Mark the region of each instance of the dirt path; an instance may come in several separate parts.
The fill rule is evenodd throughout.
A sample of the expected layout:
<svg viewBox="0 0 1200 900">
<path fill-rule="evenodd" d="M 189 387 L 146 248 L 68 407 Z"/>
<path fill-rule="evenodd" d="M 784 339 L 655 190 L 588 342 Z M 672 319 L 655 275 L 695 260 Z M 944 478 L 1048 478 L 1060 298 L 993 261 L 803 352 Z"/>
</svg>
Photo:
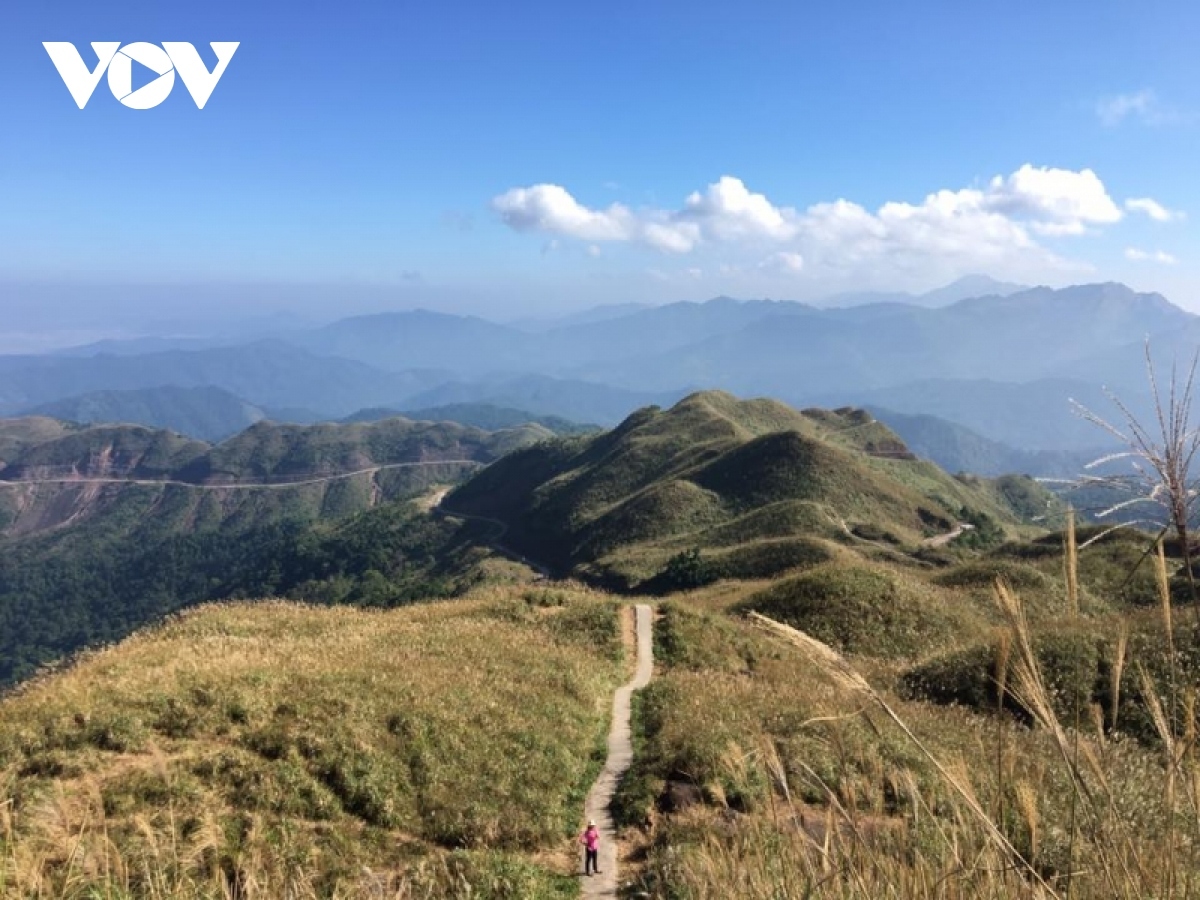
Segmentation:
<svg viewBox="0 0 1200 900">
<path fill-rule="evenodd" d="M 260 489 L 272 489 L 277 490 L 318 484 L 396 469 L 443 465 L 469 465 L 481 467 L 485 464 L 473 460 L 431 460 L 380 465 L 344 473 L 325 476 L 305 477 L 300 480 L 269 482 L 235 482 L 220 484 L 195 483 L 169 479 L 97 478 L 74 476 L 55 478 L 0 480 L 0 487 L 47 484 L 72 485 L 101 485 L 116 484 L 174 486 L 210 491 Z"/>
<path fill-rule="evenodd" d="M 494 535 L 489 539 L 488 544 L 492 549 L 503 556 L 523 564 L 534 571 L 543 578 L 549 579 L 554 577 L 548 567 L 529 558 L 513 550 L 500 542 L 508 530 L 508 525 L 501 520 L 489 517 L 462 513 L 447 508 L 444 504 L 445 493 L 432 510 L 447 517 L 481 522 L 491 525 L 496 529 Z"/>
<path fill-rule="evenodd" d="M 927 539 L 922 542 L 922 546 L 934 548 L 947 546 L 951 542 L 963 534 L 974 529 L 974 525 L 967 523 L 958 523 L 958 525 L 950 532 Z"/>
<path fill-rule="evenodd" d="M 633 757 L 631 733 L 631 701 L 633 692 L 646 686 L 651 679 L 653 667 L 652 612 L 648 605 L 637 605 L 636 610 L 637 665 L 633 680 L 617 690 L 614 696 L 612 721 L 608 741 L 608 755 L 604 768 L 591 789 L 585 804 L 585 818 L 595 821 L 600 831 L 599 860 L 599 875 L 582 878 L 581 897 L 617 898 L 618 852 L 614 822 L 609 808 L 619 782 L 632 763 Z"/>
</svg>

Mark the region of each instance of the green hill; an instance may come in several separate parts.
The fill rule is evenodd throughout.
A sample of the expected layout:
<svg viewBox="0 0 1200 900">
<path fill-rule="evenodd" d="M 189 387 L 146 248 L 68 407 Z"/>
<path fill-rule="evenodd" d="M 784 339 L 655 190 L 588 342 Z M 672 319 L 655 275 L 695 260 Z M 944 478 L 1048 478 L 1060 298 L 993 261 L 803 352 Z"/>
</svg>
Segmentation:
<svg viewBox="0 0 1200 900">
<path fill-rule="evenodd" d="M 211 449 L 206 443 L 164 430 L 158 430 L 136 425 L 98 425 L 93 427 L 67 429 L 38 442 L 29 442 L 11 450 L 2 474 L 6 481 L 63 476 L 130 478 L 169 478 Z M 0 424 L 0 433 L 22 428 L 23 419 Z"/>
<path fill-rule="evenodd" d="M 301 477 L 320 477 L 406 463 L 486 464 L 519 447 L 552 437 L 552 432 L 532 422 L 491 432 L 454 423 L 392 419 L 374 423 L 293 425 L 260 422 L 220 444 L 212 445 L 171 432 L 134 425 L 103 425 L 80 427 L 44 419 L 0 420 L 0 478 L 7 481 L 46 479 L 58 477 L 156 479 L 202 485 L 241 480 L 282 480 Z"/>
<path fill-rule="evenodd" d="M 448 509 L 499 520 L 507 525 L 506 545 L 556 568 L 592 574 L 625 588 L 662 576 L 670 559 L 687 550 L 721 548 L 726 556 L 764 553 L 758 543 L 803 536 L 858 546 L 866 544 L 915 549 L 922 540 L 952 530 L 961 520 L 987 522 L 996 532 L 1017 527 L 1019 516 L 998 484 L 974 479 L 953 479 L 932 464 L 917 460 L 891 431 L 860 410 L 799 411 L 770 400 L 741 401 L 721 392 L 693 394 L 666 412 L 653 407 L 635 413 L 613 431 L 592 437 L 558 439 L 527 447 L 483 471 L 447 498 Z"/>
<path fill-rule="evenodd" d="M 395 420 L 372 425 L 299 427 L 261 423 L 218 447 L 138 426 L 76 427 L 37 418 L 0 423 L 0 445 L 7 457 L 0 466 L 0 683 L 28 676 L 37 666 L 93 642 L 117 639 L 182 607 L 235 595 L 262 596 L 284 588 L 314 600 L 389 606 L 423 597 L 453 594 L 469 585 L 468 571 L 480 560 L 471 536 L 482 527 L 441 522 L 398 502 L 413 498 L 438 485 L 451 485 L 512 449 L 550 434 L 537 426 L 492 433 L 448 423 L 433 424 Z"/>
<path fill-rule="evenodd" d="M 493 432 L 449 422 L 414 421 L 394 418 L 372 423 L 297 425 L 259 423 L 219 445 L 178 471 L 179 478 L 192 481 L 322 475 L 409 462 L 467 461 L 487 463 L 519 447 L 552 437 L 552 432 L 533 423 Z"/>
<path fill-rule="evenodd" d="M 71 432 L 79 430 L 81 426 L 47 417 L 24 417 L 16 419 L 0 419 L 0 473 L 14 459 L 30 447 L 39 445 L 61 437 Z"/>
</svg>

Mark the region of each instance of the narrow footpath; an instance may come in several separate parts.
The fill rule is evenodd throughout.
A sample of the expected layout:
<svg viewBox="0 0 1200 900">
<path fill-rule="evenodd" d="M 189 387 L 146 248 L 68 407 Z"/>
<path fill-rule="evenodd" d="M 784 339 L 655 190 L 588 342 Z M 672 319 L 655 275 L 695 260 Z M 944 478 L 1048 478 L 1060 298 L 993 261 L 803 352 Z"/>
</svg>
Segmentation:
<svg viewBox="0 0 1200 900">
<path fill-rule="evenodd" d="M 618 885 L 618 851 L 615 828 L 610 809 L 611 803 L 620 780 L 632 763 L 633 753 L 631 734 L 631 694 L 650 683 L 653 669 L 652 610 L 647 604 L 635 607 L 636 623 L 637 665 L 633 680 L 617 690 L 614 695 L 612 720 L 608 741 L 608 754 L 604 768 L 591 789 L 585 804 L 585 819 L 594 820 L 600 831 L 598 862 L 600 871 L 598 875 L 582 878 L 581 896 L 587 898 L 616 898 Z M 582 867 L 582 850 L 577 855 Z"/>
<path fill-rule="evenodd" d="M 496 530 L 486 544 L 501 555 L 526 566 L 543 578 L 549 579 L 554 576 L 548 567 L 521 554 L 504 545 L 501 541 L 508 531 L 508 524 L 496 518 L 458 512 L 447 508 L 443 503 L 448 490 L 437 495 L 432 506 L 432 511 L 446 517 L 481 522 L 489 525 Z"/>
</svg>

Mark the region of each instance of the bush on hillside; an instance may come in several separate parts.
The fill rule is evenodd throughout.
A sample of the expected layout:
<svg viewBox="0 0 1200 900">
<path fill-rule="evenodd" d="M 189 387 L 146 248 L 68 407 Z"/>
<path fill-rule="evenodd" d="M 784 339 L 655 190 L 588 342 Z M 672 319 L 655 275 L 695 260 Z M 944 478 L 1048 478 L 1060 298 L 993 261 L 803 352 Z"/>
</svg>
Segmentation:
<svg viewBox="0 0 1200 900">
<path fill-rule="evenodd" d="M 1002 674 L 1006 681 L 1004 708 L 1015 711 L 1028 722 L 1033 718 L 1013 693 L 1015 687 L 1008 668 L 1012 660 L 1005 660 L 998 642 L 989 642 L 944 655 L 909 670 L 902 679 L 902 689 L 910 697 L 945 704 L 956 704 L 980 711 L 995 710 L 999 704 L 999 679 Z M 1090 705 L 1101 690 L 1103 644 L 1094 630 L 1065 628 L 1036 635 L 1034 645 L 1044 681 L 1059 715 L 1069 722 L 1077 709 L 1089 714 Z"/>
<path fill-rule="evenodd" d="M 990 590 L 998 578 L 1017 590 L 1050 590 L 1054 584 L 1053 580 L 1043 572 L 1029 565 L 1002 559 L 984 559 L 955 567 L 934 577 L 934 582 L 945 587 L 964 588 L 985 588 Z"/>
<path fill-rule="evenodd" d="M 1128 636 L 1125 660 L 1122 664 L 1116 723 L 1113 719 L 1113 686 L 1116 661 L 1117 635 L 1103 622 L 1060 623 L 1037 629 L 1033 637 L 1033 648 L 1056 715 L 1065 724 L 1072 724 L 1077 710 L 1089 726 L 1096 707 L 1107 730 L 1116 730 L 1151 744 L 1158 742 L 1157 731 L 1146 706 L 1135 663 L 1141 664 L 1165 697 L 1172 679 L 1178 676 L 1190 690 L 1200 685 L 1200 634 L 1194 625 L 1175 625 L 1175 670 L 1160 623 L 1152 619 Z M 909 669 L 901 679 L 901 689 L 909 698 L 962 706 L 982 712 L 994 711 L 999 707 L 998 665 L 1002 655 L 997 639 L 949 653 Z M 1011 659 L 1007 668 L 1004 707 L 1026 722 L 1033 718 L 1017 696 Z M 1177 733 L 1184 731 L 1183 710 L 1178 710 Z"/>
<path fill-rule="evenodd" d="M 669 559 L 664 569 L 645 584 L 645 588 L 653 593 L 667 593 L 700 588 L 712 583 L 720 577 L 717 568 L 703 556 L 699 548 L 694 547 L 676 554 Z"/>
<path fill-rule="evenodd" d="M 834 555 L 821 542 L 804 538 L 757 542 L 733 548 L 714 557 L 712 564 L 722 577 L 726 578 L 747 580 L 774 577 L 790 570 L 810 568 L 831 561 Z"/>
<path fill-rule="evenodd" d="M 828 565 L 781 582 L 749 598 L 741 606 L 791 625 L 842 651 L 883 656 L 915 655 L 954 633 L 960 623 L 955 614 L 941 604 L 937 595 L 912 584 L 891 573 L 864 567 Z"/>
</svg>

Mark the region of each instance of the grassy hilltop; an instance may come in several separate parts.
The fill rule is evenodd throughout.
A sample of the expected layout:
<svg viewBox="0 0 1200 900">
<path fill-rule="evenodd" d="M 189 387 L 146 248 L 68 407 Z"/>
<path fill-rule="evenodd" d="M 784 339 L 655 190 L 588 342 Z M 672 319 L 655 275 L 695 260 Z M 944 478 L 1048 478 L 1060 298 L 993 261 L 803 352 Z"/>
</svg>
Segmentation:
<svg viewBox="0 0 1200 900">
<path fill-rule="evenodd" d="M 837 545 L 855 541 L 910 549 L 966 520 L 996 533 L 1017 528 L 1032 513 L 1046 513 L 1053 499 L 1028 479 L 957 479 L 914 457 L 892 432 L 866 414 L 855 410 L 799 412 L 771 400 L 740 401 L 719 391 L 692 395 L 667 411 L 648 408 L 632 415 L 615 430 L 597 436 L 541 442 L 509 455 L 455 491 L 446 502 L 451 508 L 505 522 L 506 544 L 562 570 L 594 575 L 622 588 L 652 587 L 673 556 L 691 549 L 709 550 L 716 573 L 765 578 L 805 562 L 833 558 Z"/>
</svg>

